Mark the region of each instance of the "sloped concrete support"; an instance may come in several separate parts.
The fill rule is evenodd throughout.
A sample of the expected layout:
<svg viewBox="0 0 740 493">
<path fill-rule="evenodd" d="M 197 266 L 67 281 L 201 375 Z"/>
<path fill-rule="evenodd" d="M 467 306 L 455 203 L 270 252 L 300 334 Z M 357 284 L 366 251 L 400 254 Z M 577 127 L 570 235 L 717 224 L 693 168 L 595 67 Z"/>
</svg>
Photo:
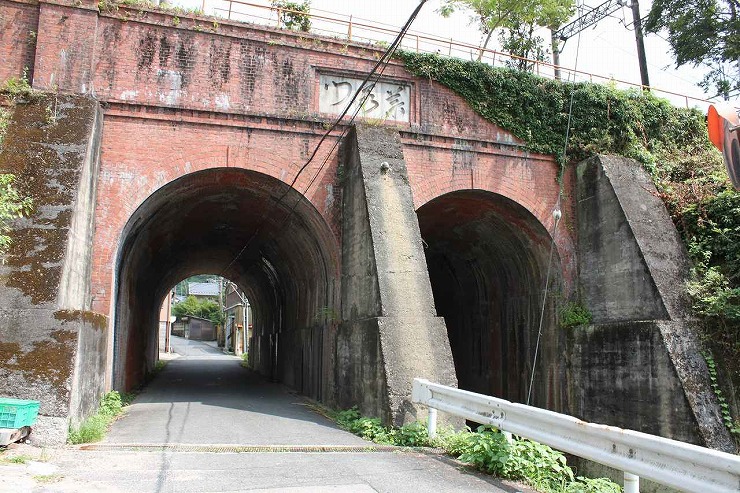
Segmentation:
<svg viewBox="0 0 740 493">
<path fill-rule="evenodd" d="M 572 410 L 577 415 L 620 419 L 618 425 L 705 445 L 709 447 L 731 452 L 735 450 L 731 437 L 722 422 L 718 401 L 711 389 L 707 367 L 702 357 L 686 291 L 689 263 L 683 244 L 649 176 L 637 162 L 626 158 L 611 156 L 597 156 L 578 164 L 577 202 L 579 243 L 579 274 L 583 301 L 593 314 L 596 325 L 587 329 L 587 333 L 571 337 L 572 383 L 588 394 L 612 394 L 622 381 L 629 382 L 619 396 L 605 400 L 583 399 Z M 601 359 L 613 359 L 610 371 L 603 373 Z M 644 412 L 644 405 L 652 401 L 653 411 Z M 669 395 L 677 391 L 684 393 L 681 397 Z M 672 424 L 662 423 L 671 415 Z"/>
<path fill-rule="evenodd" d="M 456 387 L 455 371 L 444 320 L 436 315 L 421 237 L 398 133 L 389 129 L 357 126 L 345 141 L 344 156 L 345 177 L 343 212 L 343 232 L 342 323 L 339 329 L 336 360 L 338 404 L 343 407 L 358 405 L 363 413 L 380 417 L 386 422 L 398 424 L 417 418 L 417 411 L 410 401 L 412 379 L 418 376 Z"/>
<path fill-rule="evenodd" d="M 107 317 L 91 312 L 91 251 L 97 179 L 99 139 L 102 126 L 102 114 L 97 102 L 89 98 L 48 94 L 33 96 L 31 101 L 18 103 L 8 128 L 0 161 L 0 173 L 14 173 L 19 194 L 34 200 L 31 217 L 18 220 L 11 234 L 12 244 L 0 269 L 0 395 L 41 401 L 40 414 L 31 438 L 37 443 L 64 443 L 69 423 L 76 424 L 96 408 L 105 385 L 105 359 L 107 340 Z"/>
</svg>

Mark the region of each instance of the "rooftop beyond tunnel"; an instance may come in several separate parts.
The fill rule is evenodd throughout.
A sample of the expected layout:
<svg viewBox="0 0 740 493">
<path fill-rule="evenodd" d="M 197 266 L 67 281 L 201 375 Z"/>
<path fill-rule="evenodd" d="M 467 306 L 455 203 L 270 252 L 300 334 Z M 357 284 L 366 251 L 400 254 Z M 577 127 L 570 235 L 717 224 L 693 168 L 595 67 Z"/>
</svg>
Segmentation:
<svg viewBox="0 0 740 493">
<path fill-rule="evenodd" d="M 117 266 L 113 385 L 115 389 L 129 390 L 141 384 L 156 362 L 159 302 L 176 281 L 197 273 L 212 272 L 232 280 L 248 295 L 254 314 L 254 334 L 249 347 L 251 367 L 272 379 L 280 381 L 313 398 L 322 399 L 331 370 L 326 359 L 331 352 L 324 349 L 328 315 L 336 305 L 337 257 L 337 239 L 321 215 L 305 197 L 278 180 L 257 172 L 231 168 L 216 168 L 187 175 L 164 186 L 151 195 L 132 215 L 123 232 Z"/>
<path fill-rule="evenodd" d="M 422 236 L 427 244 L 426 254 L 436 307 L 439 315 L 445 318 L 460 388 L 521 402 L 526 402 L 538 331 L 551 244 L 550 235 L 536 218 L 520 205 L 502 196 L 482 191 L 459 191 L 443 195 L 422 206 L 417 212 Z M 554 251 L 549 294 L 545 306 L 542 335 L 532 394 L 532 404 L 558 410 L 565 391 L 562 387 L 564 364 L 561 357 L 563 344 L 558 334 L 554 307 L 555 293 L 559 290 L 560 262 Z"/>
</svg>

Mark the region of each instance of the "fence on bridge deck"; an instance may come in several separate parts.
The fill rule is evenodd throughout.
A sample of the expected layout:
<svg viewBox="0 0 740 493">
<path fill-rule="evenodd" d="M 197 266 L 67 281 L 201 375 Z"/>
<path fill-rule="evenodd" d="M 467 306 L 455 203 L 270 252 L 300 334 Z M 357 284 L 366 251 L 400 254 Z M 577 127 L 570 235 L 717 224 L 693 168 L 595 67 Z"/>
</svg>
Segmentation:
<svg viewBox="0 0 740 493">
<path fill-rule="evenodd" d="M 688 493 L 706 492 L 721 493 L 737 493 L 740 489 L 740 456 L 626 429 L 582 421 L 571 416 L 433 383 L 423 379 L 414 379 L 412 401 L 429 407 L 429 435 L 434 436 L 436 432 L 436 410 L 457 416 L 548 445 L 556 449 L 623 471 L 625 479 L 625 493 L 639 493 L 639 476 Z"/>
<path fill-rule="evenodd" d="M 311 33 L 355 41 L 374 43 L 381 42 L 390 43 L 398 33 L 399 28 L 394 26 L 351 16 L 345 16 L 313 8 L 310 13 L 299 12 L 274 6 L 257 4 L 241 0 L 202 0 L 202 12 L 206 13 L 207 5 L 213 14 L 231 20 L 275 25 L 281 27 L 283 14 L 290 13 L 309 17 L 311 21 Z M 508 65 L 523 66 L 537 74 L 549 78 L 555 78 L 556 71 L 560 73 L 560 78 L 572 81 L 585 81 L 614 84 L 618 87 L 625 88 L 647 89 L 640 84 L 551 64 L 544 61 L 528 59 L 448 38 L 444 38 L 431 34 L 410 30 L 402 42 L 402 47 L 408 50 L 427 53 L 435 53 L 467 59 L 475 59 L 481 54 L 481 61 L 494 65 Z M 688 108 L 692 105 L 700 104 L 704 108 L 715 102 L 651 86 L 650 90 L 672 100 L 676 105 L 679 100 Z"/>
</svg>

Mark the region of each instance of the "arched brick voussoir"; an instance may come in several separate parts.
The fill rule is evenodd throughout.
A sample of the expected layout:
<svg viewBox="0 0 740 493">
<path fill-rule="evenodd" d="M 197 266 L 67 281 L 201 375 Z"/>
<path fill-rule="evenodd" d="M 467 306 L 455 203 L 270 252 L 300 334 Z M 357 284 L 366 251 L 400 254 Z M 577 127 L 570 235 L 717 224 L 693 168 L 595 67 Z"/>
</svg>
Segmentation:
<svg viewBox="0 0 740 493">
<path fill-rule="evenodd" d="M 521 158 L 510 158 L 496 159 L 492 162 L 479 162 L 467 169 L 456 171 L 454 165 L 447 164 L 446 169 L 430 173 L 425 168 L 423 163 L 412 162 L 409 166 L 409 181 L 413 192 L 414 205 L 417 210 L 434 199 L 453 192 L 467 190 L 478 190 L 495 193 L 514 201 L 532 214 L 552 238 L 555 223 L 553 212 L 558 205 L 565 211 L 573 210 L 570 203 L 558 204 L 559 189 L 557 183 L 559 168 L 554 160 L 546 156 L 539 156 L 531 161 Z M 573 291 L 577 273 L 576 262 L 576 242 L 572 215 L 565 213 L 554 234 L 555 248 L 560 259 L 564 285 L 563 289 L 566 296 Z M 536 173 L 521 172 L 532 167 L 536 167 Z"/>
<path fill-rule="evenodd" d="M 152 194 L 174 180 L 193 173 L 214 168 L 239 168 L 257 172 L 289 185 L 305 162 L 318 137 L 305 133 L 292 133 L 278 134 L 257 129 L 181 125 L 112 116 L 105 121 L 96 209 L 96 227 L 93 260 L 94 285 L 93 292 L 95 308 L 104 314 L 109 310 L 113 281 L 113 272 L 122 232 L 129 218 Z M 338 237 L 339 229 L 335 212 L 328 206 L 333 200 L 327 178 L 335 176 L 337 162 L 334 154 L 328 161 L 305 196 Z M 324 161 L 326 151 L 322 151 L 296 182 L 295 189 L 303 193 L 311 179 Z"/>
</svg>

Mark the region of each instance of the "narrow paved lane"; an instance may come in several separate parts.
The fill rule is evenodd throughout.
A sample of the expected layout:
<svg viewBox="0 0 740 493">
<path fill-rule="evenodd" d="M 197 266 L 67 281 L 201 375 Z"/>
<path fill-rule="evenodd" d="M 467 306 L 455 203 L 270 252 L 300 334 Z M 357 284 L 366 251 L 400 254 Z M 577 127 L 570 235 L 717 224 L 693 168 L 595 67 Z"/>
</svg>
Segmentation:
<svg viewBox="0 0 740 493">
<path fill-rule="evenodd" d="M 340 429 L 332 422 L 307 408 L 308 402 L 300 396 L 290 393 L 282 386 L 266 382 L 263 378 L 242 367 L 240 358 L 225 355 L 219 350 L 201 342 L 173 338 L 173 349 L 184 356 L 169 362 L 127 409 L 126 416 L 114 423 L 105 443 L 174 444 L 296 445 L 367 445 L 365 441 Z"/>
<path fill-rule="evenodd" d="M 413 450 L 363 451 L 371 444 L 336 427 L 334 423 L 310 410 L 305 400 L 278 385 L 268 383 L 241 366 L 238 358 L 226 356 L 206 344 L 178 339 L 173 347 L 183 356 L 169 362 L 127 410 L 126 416 L 115 422 L 104 443 L 52 451 L 46 464 L 55 480 L 39 488 L 45 493 L 121 493 L 125 492 L 184 493 L 193 492 L 312 493 L 435 492 L 456 493 L 497 492 L 514 493 L 531 491 L 486 476 L 468 472 L 447 457 Z M 34 491 L 32 473 L 0 467 L 0 491 Z M 268 446 L 293 445 L 299 450 L 271 452 Z M 259 446 L 256 451 L 233 451 L 236 445 Z M 304 451 L 301 446 L 327 446 L 328 451 Z"/>
</svg>

